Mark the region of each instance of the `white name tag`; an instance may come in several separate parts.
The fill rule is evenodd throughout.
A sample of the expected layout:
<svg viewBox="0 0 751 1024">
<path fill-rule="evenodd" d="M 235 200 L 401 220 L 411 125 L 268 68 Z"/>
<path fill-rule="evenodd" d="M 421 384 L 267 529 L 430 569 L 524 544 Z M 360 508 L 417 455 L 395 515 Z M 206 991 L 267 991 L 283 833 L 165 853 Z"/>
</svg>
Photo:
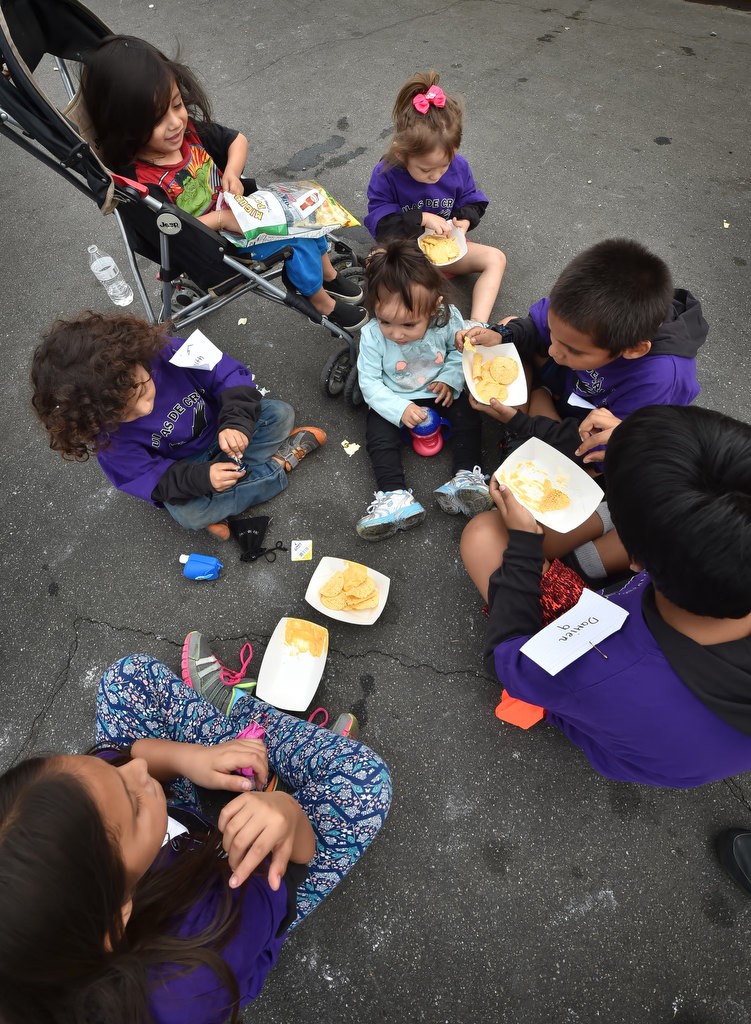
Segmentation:
<svg viewBox="0 0 751 1024">
<path fill-rule="evenodd" d="M 595 646 L 619 630 L 628 616 L 628 612 L 589 589 L 585 589 L 576 605 L 544 628 L 522 646 L 521 652 L 550 674 L 554 675 L 584 655 L 589 653 L 595 658 L 606 657 L 607 651 L 596 650 Z"/>
<path fill-rule="evenodd" d="M 186 826 L 168 816 L 167 827 L 167 831 L 163 841 L 162 846 L 181 835 L 185 834 L 189 831 Z"/>
<path fill-rule="evenodd" d="M 170 359 L 170 363 L 178 366 L 202 370 L 211 371 L 221 359 L 223 354 L 200 330 L 196 329 Z"/>
<path fill-rule="evenodd" d="M 580 407 L 586 409 L 594 409 L 598 407 L 575 392 L 572 392 L 569 396 L 567 401 L 569 405 Z"/>
</svg>

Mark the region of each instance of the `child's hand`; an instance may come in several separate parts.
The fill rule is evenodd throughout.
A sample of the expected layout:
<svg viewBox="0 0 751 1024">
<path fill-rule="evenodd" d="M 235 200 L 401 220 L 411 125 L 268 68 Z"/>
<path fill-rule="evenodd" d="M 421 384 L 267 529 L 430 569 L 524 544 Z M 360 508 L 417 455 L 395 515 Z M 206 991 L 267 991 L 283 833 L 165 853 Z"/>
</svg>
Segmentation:
<svg viewBox="0 0 751 1024">
<path fill-rule="evenodd" d="M 230 801 L 219 814 L 218 826 L 223 835 L 222 843 L 233 872 L 229 885 L 234 888 L 242 884 L 270 853 L 271 861 L 268 874 L 269 885 L 274 891 L 278 890 L 289 861 L 293 856 L 302 863 L 311 859 L 315 851 L 315 838 L 309 822 L 297 801 L 288 794 L 276 792 L 272 793 L 245 793 Z"/>
<path fill-rule="evenodd" d="M 516 408 L 502 404 L 495 398 L 490 398 L 490 404 L 488 405 L 477 402 L 472 394 L 468 392 L 468 400 L 471 407 L 504 424 L 508 423 L 516 414 L 518 410 Z"/>
<path fill-rule="evenodd" d="M 184 774 L 197 785 L 210 789 L 241 792 L 264 787 L 268 780 L 268 760 L 265 744 L 261 738 L 231 740 L 214 746 L 192 745 L 186 752 L 186 768 Z M 234 773 L 243 767 L 252 769 L 257 785 L 250 778 Z"/>
<path fill-rule="evenodd" d="M 455 217 L 452 220 L 452 224 L 466 235 L 466 234 L 469 229 L 470 223 L 468 219 L 459 219 Z"/>
<path fill-rule="evenodd" d="M 463 351 L 465 341 L 470 341 L 476 346 L 494 346 L 502 343 L 502 340 L 498 333 L 487 328 L 479 327 L 474 327 L 458 331 L 455 336 L 455 343 L 456 347 L 459 351 Z"/>
<path fill-rule="evenodd" d="M 614 429 L 622 422 L 607 409 L 595 409 L 580 424 L 579 432 L 582 442 L 575 452 L 577 456 L 583 456 L 584 463 L 601 462 L 605 457 L 605 449 Z"/>
<path fill-rule="evenodd" d="M 408 428 L 413 428 L 426 419 L 427 411 L 414 403 L 409 403 L 401 417 L 401 422 Z"/>
<path fill-rule="evenodd" d="M 241 458 L 244 454 L 249 442 L 249 439 L 246 434 L 235 428 L 226 428 L 220 431 L 217 438 L 219 446 L 224 453 L 231 457 L 237 457 Z"/>
<path fill-rule="evenodd" d="M 503 519 L 504 523 L 508 529 L 540 534 L 544 531 L 528 510 L 518 502 L 510 489 L 505 485 L 498 482 L 494 474 L 490 479 L 489 490 L 490 494 Z"/>
<path fill-rule="evenodd" d="M 239 467 L 233 463 L 229 463 L 225 461 L 221 461 L 212 463 L 209 470 L 211 487 L 215 492 L 220 493 L 230 489 L 234 486 L 242 479 L 246 472 L 245 467 Z"/>
<path fill-rule="evenodd" d="M 233 195 L 243 195 L 244 191 L 243 185 L 239 175 L 232 171 L 226 170 L 222 178 L 222 190 Z"/>
<path fill-rule="evenodd" d="M 451 406 L 454 400 L 453 395 L 453 389 L 447 383 L 439 381 L 433 381 L 426 389 L 436 394 L 435 404 L 447 407 Z"/>
<path fill-rule="evenodd" d="M 452 225 L 446 220 L 438 215 L 427 212 L 423 212 L 421 222 L 423 227 L 434 234 L 443 236 L 450 234 Z"/>
</svg>

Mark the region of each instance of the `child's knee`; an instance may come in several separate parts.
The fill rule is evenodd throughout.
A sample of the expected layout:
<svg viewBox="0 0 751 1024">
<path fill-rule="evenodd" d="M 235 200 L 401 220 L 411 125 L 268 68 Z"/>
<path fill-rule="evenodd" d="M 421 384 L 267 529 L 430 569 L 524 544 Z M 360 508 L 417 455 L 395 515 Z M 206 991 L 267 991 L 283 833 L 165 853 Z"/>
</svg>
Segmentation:
<svg viewBox="0 0 751 1024">
<path fill-rule="evenodd" d="M 463 531 L 460 542 L 460 554 L 465 563 L 486 550 L 488 546 L 497 546 L 502 544 L 505 540 L 502 522 L 498 513 L 494 509 L 476 515 L 468 522 Z"/>
</svg>

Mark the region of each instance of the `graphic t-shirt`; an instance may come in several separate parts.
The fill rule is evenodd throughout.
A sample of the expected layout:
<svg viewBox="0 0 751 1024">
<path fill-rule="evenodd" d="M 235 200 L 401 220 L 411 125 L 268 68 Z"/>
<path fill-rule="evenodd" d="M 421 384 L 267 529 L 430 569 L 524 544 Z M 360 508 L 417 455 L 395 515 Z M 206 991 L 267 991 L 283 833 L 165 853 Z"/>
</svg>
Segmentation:
<svg viewBox="0 0 751 1024">
<path fill-rule="evenodd" d="M 155 185 L 164 191 L 173 203 L 192 216 L 199 217 L 215 209 L 218 196 L 221 191 L 222 173 L 202 143 L 193 124 L 190 120 L 182 142 L 180 161 L 172 165 L 156 165 L 137 160 L 135 166 L 137 181 L 147 185 Z"/>
</svg>

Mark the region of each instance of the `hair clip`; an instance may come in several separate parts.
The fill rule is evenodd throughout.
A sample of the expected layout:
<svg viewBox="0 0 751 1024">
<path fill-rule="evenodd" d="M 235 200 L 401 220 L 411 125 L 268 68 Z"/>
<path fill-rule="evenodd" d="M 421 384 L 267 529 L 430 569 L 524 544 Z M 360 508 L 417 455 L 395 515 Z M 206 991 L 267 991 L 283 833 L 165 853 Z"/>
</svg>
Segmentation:
<svg viewBox="0 0 751 1024">
<path fill-rule="evenodd" d="M 415 108 L 420 114 L 425 115 L 428 111 L 431 105 L 442 109 L 446 103 L 446 98 L 445 94 L 441 88 L 437 86 L 433 86 L 425 93 L 419 93 L 413 97 L 412 103 Z"/>
</svg>

